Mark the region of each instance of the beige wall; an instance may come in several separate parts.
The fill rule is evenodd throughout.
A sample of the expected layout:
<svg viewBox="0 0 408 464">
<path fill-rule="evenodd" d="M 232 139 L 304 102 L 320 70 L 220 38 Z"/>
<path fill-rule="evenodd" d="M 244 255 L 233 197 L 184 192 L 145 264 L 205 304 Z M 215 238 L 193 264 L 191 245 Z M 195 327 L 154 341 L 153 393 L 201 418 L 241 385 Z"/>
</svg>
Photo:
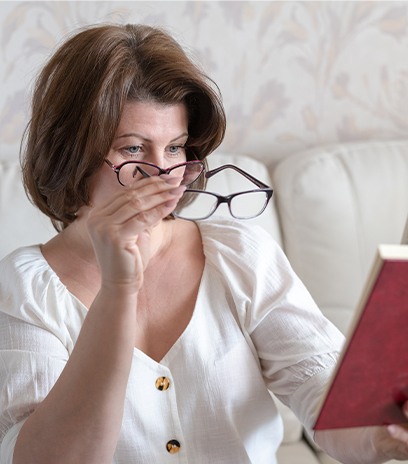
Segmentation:
<svg viewBox="0 0 408 464">
<path fill-rule="evenodd" d="M 207 71 L 218 83 L 223 94 L 228 118 L 228 132 L 221 151 L 249 154 L 264 161 L 272 167 L 278 159 L 305 148 L 328 143 L 366 139 L 408 138 L 408 1 L 329 1 L 323 2 L 299 1 L 181 1 L 151 2 L 136 1 L 4 2 L 0 3 L 0 47 L 1 57 L 0 80 L 0 158 L 18 157 L 19 142 L 28 113 L 28 98 L 35 72 L 55 45 L 70 31 L 80 25 L 103 21 L 140 22 L 165 26 L 183 43 L 188 46 Z"/>
</svg>

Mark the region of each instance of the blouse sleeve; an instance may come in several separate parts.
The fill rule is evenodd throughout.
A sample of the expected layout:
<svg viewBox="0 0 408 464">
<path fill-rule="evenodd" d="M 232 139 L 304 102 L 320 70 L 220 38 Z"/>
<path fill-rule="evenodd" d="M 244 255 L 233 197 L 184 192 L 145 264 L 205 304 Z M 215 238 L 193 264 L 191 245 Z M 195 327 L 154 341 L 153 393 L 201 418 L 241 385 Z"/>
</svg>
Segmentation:
<svg viewBox="0 0 408 464">
<path fill-rule="evenodd" d="M 251 298 L 251 302 L 245 310 L 252 316 L 247 321 L 247 329 L 256 349 L 267 386 L 287 405 L 292 409 L 308 429 L 313 425 L 322 396 L 332 375 L 345 339 L 340 331 L 322 314 L 306 288 L 292 269 L 286 257 L 278 245 L 270 238 L 261 233 L 260 245 L 253 254 L 255 261 L 251 267 L 255 270 Z"/>
<path fill-rule="evenodd" d="M 343 335 L 322 313 L 301 281 L 292 269 L 285 255 L 279 246 L 267 232 L 257 226 L 247 226 L 240 224 L 223 223 L 212 231 L 214 243 L 209 243 L 211 257 L 221 271 L 230 290 L 234 303 L 234 308 L 245 336 L 259 362 L 267 387 L 280 399 L 292 409 L 306 427 L 310 428 L 313 424 L 321 397 L 332 374 L 344 341 Z"/>
<path fill-rule="evenodd" d="M 18 433 L 27 417 L 33 412 L 36 407 L 47 395 L 59 377 L 68 359 L 68 351 L 61 341 L 48 330 L 4 313 L 0 311 L 0 460 L 1 464 L 12 464 L 12 457 Z"/>
</svg>

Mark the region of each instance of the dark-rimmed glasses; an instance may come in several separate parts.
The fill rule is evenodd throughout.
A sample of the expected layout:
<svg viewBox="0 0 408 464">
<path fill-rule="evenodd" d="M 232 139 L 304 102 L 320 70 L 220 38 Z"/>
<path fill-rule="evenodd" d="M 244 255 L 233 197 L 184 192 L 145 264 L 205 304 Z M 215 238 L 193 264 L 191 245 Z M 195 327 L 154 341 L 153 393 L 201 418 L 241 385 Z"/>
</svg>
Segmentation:
<svg viewBox="0 0 408 464">
<path fill-rule="evenodd" d="M 108 165 L 117 175 L 118 182 L 123 186 L 127 186 L 136 180 L 152 176 L 159 176 L 163 174 L 172 174 L 178 177 L 182 177 L 181 185 L 190 185 L 196 181 L 203 172 L 205 167 L 204 161 L 196 160 L 188 161 L 174 165 L 165 169 L 154 164 L 142 161 L 126 161 L 116 166 L 107 159 L 104 160 Z"/>
<path fill-rule="evenodd" d="M 261 181 L 235 165 L 226 164 L 206 172 L 205 176 L 207 179 L 226 169 L 232 169 L 242 175 L 258 187 L 257 189 L 243 191 L 224 196 L 211 192 L 195 189 L 186 189 L 183 195 L 183 199 L 187 206 L 177 209 L 173 213 L 174 216 L 182 219 L 193 220 L 203 220 L 208 218 L 214 214 L 221 203 L 227 203 L 230 214 L 237 219 L 252 219 L 262 214 L 271 198 L 273 193 L 273 189 Z"/>
</svg>

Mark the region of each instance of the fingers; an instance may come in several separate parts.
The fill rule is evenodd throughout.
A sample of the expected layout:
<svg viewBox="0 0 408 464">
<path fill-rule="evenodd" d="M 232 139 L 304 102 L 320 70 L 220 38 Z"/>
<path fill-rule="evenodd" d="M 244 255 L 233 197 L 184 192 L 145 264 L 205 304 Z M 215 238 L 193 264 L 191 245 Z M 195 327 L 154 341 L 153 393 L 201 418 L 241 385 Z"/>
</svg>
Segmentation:
<svg viewBox="0 0 408 464">
<path fill-rule="evenodd" d="M 388 426 L 387 425 L 387 429 L 392 438 L 396 439 L 405 443 L 408 444 L 408 430 L 404 427 L 393 424 Z"/>
<path fill-rule="evenodd" d="M 386 427 L 389 435 L 389 440 L 384 440 L 382 444 L 382 450 L 384 455 L 389 459 L 405 460 L 408 459 L 408 433 L 407 428 L 401 425 L 397 425 L 393 424 Z"/>
<path fill-rule="evenodd" d="M 138 234 L 144 230 L 152 227 L 158 223 L 161 220 L 169 215 L 175 208 L 184 190 L 183 186 L 177 195 L 172 194 L 174 197 L 149 209 L 138 213 L 133 210 L 129 212 L 127 207 L 121 208 L 123 209 L 116 214 L 121 214 L 123 220 L 118 227 L 120 227 L 121 232 L 124 236 L 129 235 Z"/>
<path fill-rule="evenodd" d="M 186 186 L 179 186 L 181 179 L 165 175 L 153 177 L 136 182 L 132 186 L 118 192 L 109 203 L 93 211 L 93 214 L 98 216 L 109 217 L 110 223 L 118 225 L 131 221 L 137 216 L 142 224 L 149 225 L 149 222 L 154 223 L 170 214 L 183 194 Z"/>
<path fill-rule="evenodd" d="M 137 242 L 139 235 L 152 228 L 173 211 L 185 190 L 185 186 L 180 187 L 181 178 L 163 175 L 144 179 L 136 182 L 130 188 L 120 188 L 105 204 L 94 206 L 89 212 L 87 220 L 88 230 L 100 263 L 100 267 L 111 267 L 113 260 L 111 252 L 124 254 L 123 267 L 128 269 L 132 268 L 132 261 L 126 263 L 128 253 L 137 255 L 140 251 Z"/>
<path fill-rule="evenodd" d="M 116 203 L 112 205 L 115 209 L 109 216 L 114 224 L 124 224 L 136 217 L 145 224 L 154 223 L 168 215 L 175 208 L 186 187 L 181 186 L 146 196 L 135 195 L 134 192 L 128 192 Z"/>
<path fill-rule="evenodd" d="M 386 455 L 392 458 L 400 460 L 404 460 L 408 459 L 408 424 L 394 424 L 386 426 L 386 429 L 388 433 L 391 440 L 384 440 L 386 451 L 387 451 Z M 404 414 L 408 419 L 408 402 L 405 402 L 402 409 Z"/>
<path fill-rule="evenodd" d="M 408 444 L 408 424 L 400 425 L 392 424 L 388 426 L 387 425 L 387 429 L 392 438 L 396 439 L 405 443 Z M 403 404 L 402 411 L 407 419 L 407 423 L 408 421 L 408 401 L 407 401 Z"/>
<path fill-rule="evenodd" d="M 174 210 L 186 187 L 180 187 L 181 178 L 163 175 L 139 180 L 127 188 L 119 188 L 102 204 L 97 204 L 90 208 L 87 218 L 87 227 L 101 271 L 102 282 L 110 287 L 120 284 L 121 288 L 125 285 L 128 290 L 133 291 L 139 289 L 143 280 L 143 273 L 151 256 L 151 232 L 154 226 Z"/>
</svg>

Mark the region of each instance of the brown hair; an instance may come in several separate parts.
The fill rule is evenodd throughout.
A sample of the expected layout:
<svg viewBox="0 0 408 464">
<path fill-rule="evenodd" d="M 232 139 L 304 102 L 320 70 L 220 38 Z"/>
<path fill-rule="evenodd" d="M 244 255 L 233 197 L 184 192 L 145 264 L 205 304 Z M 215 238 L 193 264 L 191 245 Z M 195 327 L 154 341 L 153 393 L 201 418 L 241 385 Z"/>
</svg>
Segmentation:
<svg viewBox="0 0 408 464">
<path fill-rule="evenodd" d="M 218 87 L 187 55 L 176 41 L 164 30 L 144 25 L 108 25 L 91 26 L 78 32 L 59 47 L 45 66 L 37 79 L 32 102 L 32 116 L 24 134 L 21 154 L 24 184 L 28 195 L 36 206 L 49 217 L 57 230 L 62 230 L 75 219 L 75 213 L 82 205 L 89 204 L 88 178 L 101 167 L 114 138 L 125 102 L 130 100 L 151 101 L 165 104 L 186 103 L 189 120 L 187 150 L 187 159 L 203 159 L 220 145 L 224 136 L 226 123 L 224 111 Z"/>
</svg>

